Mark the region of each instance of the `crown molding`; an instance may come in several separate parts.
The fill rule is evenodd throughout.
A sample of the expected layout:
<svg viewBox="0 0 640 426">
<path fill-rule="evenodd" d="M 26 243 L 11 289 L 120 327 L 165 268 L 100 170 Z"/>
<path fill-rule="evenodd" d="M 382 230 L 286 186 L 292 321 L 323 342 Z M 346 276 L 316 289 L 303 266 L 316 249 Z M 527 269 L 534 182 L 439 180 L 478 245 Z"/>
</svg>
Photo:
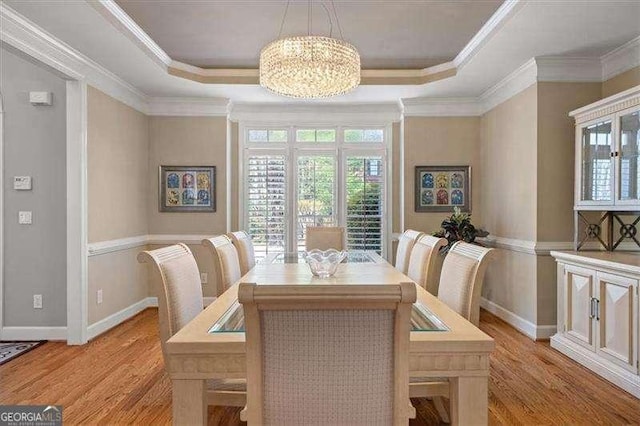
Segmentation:
<svg viewBox="0 0 640 426">
<path fill-rule="evenodd" d="M 352 104 L 347 105 L 343 104 L 262 104 L 234 103 L 230 108 L 229 117 L 230 121 L 240 121 L 256 123 L 268 123 L 272 124 L 285 123 L 345 124 L 377 124 L 395 122 L 402 120 L 402 111 L 400 103 L 392 103 Z"/>
<path fill-rule="evenodd" d="M 632 40 L 602 56 L 602 73 L 603 81 L 607 80 L 640 65 L 640 36 Z"/>
<path fill-rule="evenodd" d="M 168 54 L 113 0 L 87 0 L 87 2 L 126 36 L 135 43 L 149 56 L 160 65 L 166 68 L 170 65 L 172 60 Z"/>
<path fill-rule="evenodd" d="M 227 117 L 230 104 L 229 99 L 223 98 L 166 98 L 157 97 L 149 99 L 148 115 L 153 116 L 220 116 Z"/>
<path fill-rule="evenodd" d="M 419 116 L 436 117 L 454 117 L 477 116 L 481 115 L 481 105 L 477 98 L 411 98 L 402 100 L 405 117 Z"/>
<path fill-rule="evenodd" d="M 147 96 L 143 93 L 128 83 L 90 59 L 48 33 L 0 1 L 0 40 L 60 72 L 66 78 L 86 82 L 129 106 L 145 114 L 147 110 Z"/>
<path fill-rule="evenodd" d="M 458 54 L 455 58 L 453 62 L 458 71 L 468 63 L 473 57 L 507 21 L 518 13 L 526 3 L 526 1 L 520 0 L 506 0 L 496 11 L 467 44 Z"/>
</svg>

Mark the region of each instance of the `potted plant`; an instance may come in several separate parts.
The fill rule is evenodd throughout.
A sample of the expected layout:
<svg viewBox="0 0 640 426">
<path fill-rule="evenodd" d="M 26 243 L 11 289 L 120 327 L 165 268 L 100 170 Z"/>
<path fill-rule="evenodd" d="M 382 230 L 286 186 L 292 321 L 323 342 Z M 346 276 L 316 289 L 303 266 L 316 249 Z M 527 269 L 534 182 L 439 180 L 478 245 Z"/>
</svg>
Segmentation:
<svg viewBox="0 0 640 426">
<path fill-rule="evenodd" d="M 441 255 L 446 255 L 453 244 L 458 241 L 464 241 L 468 243 L 475 243 L 475 239 L 478 237 L 486 237 L 490 233 L 484 230 L 476 228 L 471 222 L 471 215 L 467 213 L 462 213 L 459 207 L 454 207 L 454 211 L 452 215 L 441 223 L 442 229 L 432 234 L 437 237 L 446 238 L 448 242 L 441 250 Z"/>
</svg>

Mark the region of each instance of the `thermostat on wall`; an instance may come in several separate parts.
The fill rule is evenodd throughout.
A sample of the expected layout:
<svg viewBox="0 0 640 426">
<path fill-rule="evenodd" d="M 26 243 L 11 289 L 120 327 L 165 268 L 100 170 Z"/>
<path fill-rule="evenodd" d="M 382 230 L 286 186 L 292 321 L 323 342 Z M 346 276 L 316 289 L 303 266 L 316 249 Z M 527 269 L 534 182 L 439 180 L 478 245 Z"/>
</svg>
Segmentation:
<svg viewBox="0 0 640 426">
<path fill-rule="evenodd" d="M 48 106 L 52 105 L 52 92 L 29 92 L 29 100 L 32 105 L 37 105 Z"/>
<path fill-rule="evenodd" d="M 31 190 L 32 188 L 32 181 L 31 176 L 14 176 L 14 183 L 13 188 L 16 190 Z"/>
</svg>

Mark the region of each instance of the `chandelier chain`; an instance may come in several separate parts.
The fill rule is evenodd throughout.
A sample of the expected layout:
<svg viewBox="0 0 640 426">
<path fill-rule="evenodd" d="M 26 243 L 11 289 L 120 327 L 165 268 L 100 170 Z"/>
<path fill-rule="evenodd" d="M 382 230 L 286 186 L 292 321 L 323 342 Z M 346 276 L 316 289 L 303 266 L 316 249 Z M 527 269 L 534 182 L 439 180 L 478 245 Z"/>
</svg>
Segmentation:
<svg viewBox="0 0 640 426">
<path fill-rule="evenodd" d="M 339 31 L 340 37 L 343 41 L 344 39 L 344 38 L 341 26 L 339 20 L 336 10 L 334 2 L 334 0 L 330 0 L 334 15 L 336 19 L 336 23 Z"/>
<path fill-rule="evenodd" d="M 287 1 L 284 13 L 280 27 L 280 28 L 277 39 L 281 38 L 282 33 L 284 25 L 286 19 L 289 6 L 290 2 L 290 0 L 287 0 Z"/>
</svg>

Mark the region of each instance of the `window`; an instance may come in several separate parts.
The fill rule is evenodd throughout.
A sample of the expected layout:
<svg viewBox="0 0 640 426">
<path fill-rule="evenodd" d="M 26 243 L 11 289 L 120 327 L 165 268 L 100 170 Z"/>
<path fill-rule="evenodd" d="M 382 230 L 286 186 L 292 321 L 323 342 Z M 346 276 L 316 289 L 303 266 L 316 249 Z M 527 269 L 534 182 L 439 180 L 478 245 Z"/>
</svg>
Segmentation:
<svg viewBox="0 0 640 426">
<path fill-rule="evenodd" d="M 244 133 L 244 194 L 240 194 L 244 207 L 243 226 L 253 237 L 257 259 L 272 253 L 304 251 L 307 226 L 346 226 L 348 249 L 371 250 L 384 254 L 386 229 L 386 185 L 387 151 L 384 128 L 290 127 L 286 129 L 247 129 Z"/>
</svg>

